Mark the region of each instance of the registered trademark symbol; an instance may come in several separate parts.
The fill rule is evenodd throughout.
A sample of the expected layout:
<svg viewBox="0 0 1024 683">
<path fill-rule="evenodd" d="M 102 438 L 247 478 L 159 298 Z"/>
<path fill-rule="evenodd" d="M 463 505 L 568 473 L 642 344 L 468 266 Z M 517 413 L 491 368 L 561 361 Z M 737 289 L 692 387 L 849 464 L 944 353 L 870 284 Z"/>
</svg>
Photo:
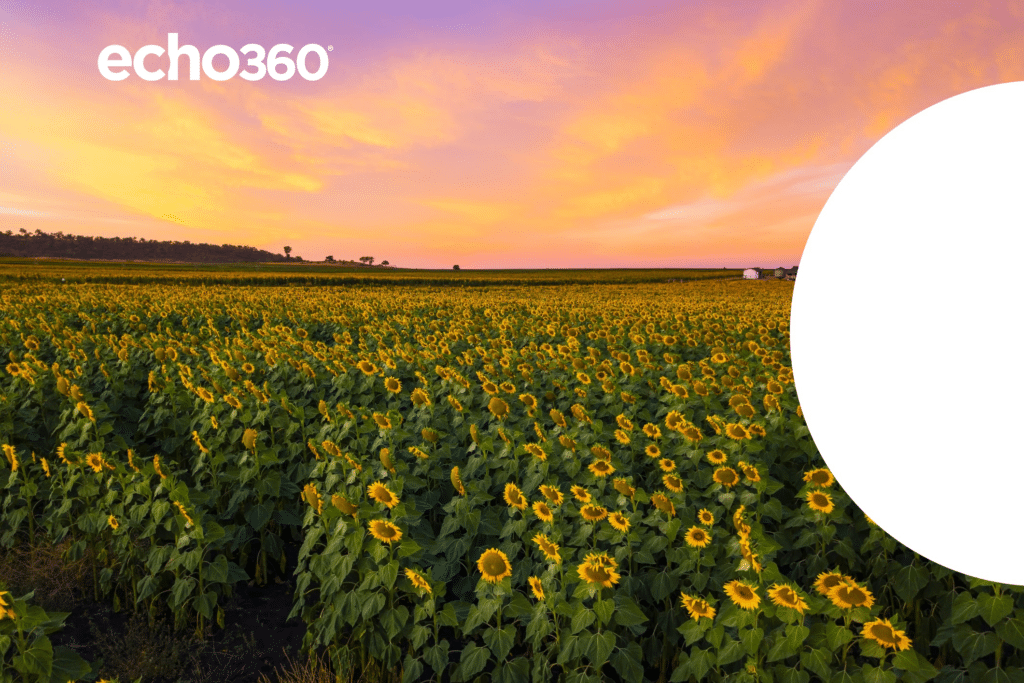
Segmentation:
<svg viewBox="0 0 1024 683">
<path fill-rule="evenodd" d="M 329 45 L 327 49 L 329 50 L 327 51 L 333 51 L 333 45 Z"/>
</svg>

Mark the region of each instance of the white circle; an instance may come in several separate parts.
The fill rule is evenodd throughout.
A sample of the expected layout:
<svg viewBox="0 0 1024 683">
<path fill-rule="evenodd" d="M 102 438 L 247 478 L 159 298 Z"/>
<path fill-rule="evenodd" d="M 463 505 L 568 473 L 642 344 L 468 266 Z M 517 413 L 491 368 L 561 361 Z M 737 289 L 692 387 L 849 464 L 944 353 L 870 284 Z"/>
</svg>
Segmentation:
<svg viewBox="0 0 1024 683">
<path fill-rule="evenodd" d="M 791 354 L 795 384 L 809 431 L 821 455 L 849 497 L 886 532 L 918 554 L 965 575 L 1001 583 L 1024 585 L 1024 547 L 1019 541 L 1019 499 L 1024 481 L 1024 449 L 1018 432 L 1024 410 L 1024 365 L 1018 355 L 1024 271 L 1024 83 L 1014 82 L 977 89 L 937 103 L 900 124 L 866 152 L 842 179 L 823 208 L 806 243 L 794 289 L 791 316 Z"/>
</svg>

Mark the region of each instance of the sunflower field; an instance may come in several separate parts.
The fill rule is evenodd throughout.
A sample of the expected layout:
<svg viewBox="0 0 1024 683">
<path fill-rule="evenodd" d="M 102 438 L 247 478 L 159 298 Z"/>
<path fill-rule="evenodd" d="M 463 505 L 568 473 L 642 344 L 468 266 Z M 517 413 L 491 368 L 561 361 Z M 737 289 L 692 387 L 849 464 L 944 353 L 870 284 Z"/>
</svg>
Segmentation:
<svg viewBox="0 0 1024 683">
<path fill-rule="evenodd" d="M 789 367 L 788 322 L 792 283 L 713 280 L 674 283 L 511 285 L 496 281 L 470 290 L 439 286 L 259 287 L 200 282 L 129 285 L 10 281 L 1 289 L 0 350 L 8 359 L 0 384 L 0 546 L 70 539 L 68 559 L 89 558 L 94 596 L 119 608 L 172 616 L 179 628 L 224 627 L 223 603 L 238 582 L 286 580 L 294 584 L 294 614 L 307 622 L 306 647 L 328 652 L 337 667 L 383 665 L 412 681 L 836 681 L 1024 681 L 1024 590 L 952 573 L 906 549 L 874 524 L 846 497 L 809 438 Z M 855 430 L 870 435 L 870 409 Z"/>
</svg>

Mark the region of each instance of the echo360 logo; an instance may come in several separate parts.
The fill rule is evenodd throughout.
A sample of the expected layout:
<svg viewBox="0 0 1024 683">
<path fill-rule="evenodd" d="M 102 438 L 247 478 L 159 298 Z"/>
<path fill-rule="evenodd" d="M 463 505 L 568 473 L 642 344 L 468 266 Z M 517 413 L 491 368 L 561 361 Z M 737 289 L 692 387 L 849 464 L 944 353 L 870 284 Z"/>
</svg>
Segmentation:
<svg viewBox="0 0 1024 683">
<path fill-rule="evenodd" d="M 267 75 L 278 81 L 288 81 L 297 71 L 307 81 L 318 81 L 326 74 L 329 62 L 327 52 L 319 44 L 309 44 L 301 48 L 294 60 L 289 56 L 295 48 L 287 44 L 277 44 L 267 52 L 259 44 L 248 44 L 241 48 L 242 55 L 252 55 L 247 62 L 247 69 L 240 71 L 240 55 L 228 45 L 216 45 L 211 47 L 200 57 L 198 49 L 191 45 L 178 46 L 178 33 L 169 33 L 167 51 L 156 45 L 146 45 L 139 49 L 133 58 L 129 50 L 120 45 L 110 45 L 102 50 L 98 59 L 98 67 L 102 76 L 111 81 L 121 81 L 131 76 L 129 68 L 133 68 L 139 77 L 147 81 L 158 81 L 165 77 L 164 69 L 150 70 L 145 65 L 146 56 L 162 57 L 166 52 L 169 58 L 169 68 L 166 74 L 168 80 L 174 81 L 179 79 L 179 64 L 181 57 L 187 57 L 189 80 L 200 80 L 200 65 L 207 78 L 217 81 L 226 81 L 237 75 L 248 81 L 259 81 Z M 218 55 L 225 55 L 228 60 L 228 69 L 219 71 L 214 68 L 213 60 Z M 319 66 L 315 72 L 309 71 L 306 63 L 309 53 L 315 53 L 319 58 Z"/>
</svg>

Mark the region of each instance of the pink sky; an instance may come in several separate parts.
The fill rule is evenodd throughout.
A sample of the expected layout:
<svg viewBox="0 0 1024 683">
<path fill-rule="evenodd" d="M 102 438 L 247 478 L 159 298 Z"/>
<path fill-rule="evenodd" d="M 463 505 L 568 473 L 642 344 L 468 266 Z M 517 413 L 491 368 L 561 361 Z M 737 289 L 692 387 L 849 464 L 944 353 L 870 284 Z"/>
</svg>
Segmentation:
<svg viewBox="0 0 1024 683">
<path fill-rule="evenodd" d="M 787 266 L 796 264 L 819 210 L 851 164 L 892 127 L 930 105 L 975 87 L 1024 79 L 1024 2 L 877 2 L 873 0 L 781 0 L 773 2 L 401 2 L 217 2 L 184 1 L 43 3 L 0 0 L 0 228 L 252 245 L 280 253 L 285 244 L 306 259 L 375 257 L 405 267 L 462 268 Z M 219 42 L 239 49 L 247 43 L 333 46 L 327 75 L 321 80 L 144 81 L 136 76 L 114 83 L 100 76 L 96 59 L 107 44 L 166 46 L 169 31 L 203 51 Z M 166 56 L 146 64 L 166 69 Z"/>
</svg>

